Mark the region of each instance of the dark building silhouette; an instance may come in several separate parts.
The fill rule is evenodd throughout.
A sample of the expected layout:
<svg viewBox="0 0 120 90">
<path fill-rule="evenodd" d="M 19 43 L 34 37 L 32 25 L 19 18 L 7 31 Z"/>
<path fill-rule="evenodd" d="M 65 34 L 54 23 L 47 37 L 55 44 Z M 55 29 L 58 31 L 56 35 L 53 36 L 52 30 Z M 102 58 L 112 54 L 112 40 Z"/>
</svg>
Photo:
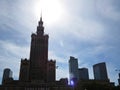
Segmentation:
<svg viewBox="0 0 120 90">
<path fill-rule="evenodd" d="M 54 60 L 50 60 L 49 62 L 48 60 L 47 67 L 47 82 L 55 82 L 56 72 L 55 68 L 56 70 L 56 61 Z"/>
<path fill-rule="evenodd" d="M 79 80 L 88 80 L 89 78 L 88 69 L 86 68 L 79 68 L 78 70 Z"/>
<path fill-rule="evenodd" d="M 101 62 L 103 63 L 100 63 L 93 65 L 94 77 L 95 80 L 109 80 L 108 77 L 107 70 L 105 62 Z"/>
<path fill-rule="evenodd" d="M 29 64 L 30 64 L 29 60 L 25 59 L 21 59 L 20 71 L 19 76 L 19 80 L 22 81 L 28 81 L 29 79 Z"/>
<path fill-rule="evenodd" d="M 46 34 L 44 34 L 44 30 L 42 18 L 41 16 L 38 27 L 37 28 L 37 32 L 32 34 L 31 37 L 31 43 L 30 58 L 30 70 L 29 77 L 30 81 L 35 81 L 46 82 L 47 80 L 47 71 L 48 55 L 48 40 L 49 36 Z"/>
<path fill-rule="evenodd" d="M 69 63 L 69 71 L 70 79 L 70 83 L 72 81 L 76 82 L 78 79 L 78 59 L 74 57 L 70 56 Z"/>
<path fill-rule="evenodd" d="M 10 79 L 11 81 L 13 72 L 8 68 L 7 68 L 5 69 L 4 69 L 2 81 L 2 84 L 4 84 L 8 82 L 9 82 Z"/>
<path fill-rule="evenodd" d="M 46 34 L 44 34 L 44 29 L 43 25 L 42 16 L 39 21 L 36 33 L 33 33 L 31 36 L 31 43 L 30 54 L 30 58 L 28 59 L 21 59 L 20 69 L 19 76 L 19 80 L 15 80 L 11 79 L 12 77 L 12 73 L 10 69 L 6 69 L 4 70 L 3 79 L 3 84 L 6 79 L 8 81 L 4 83 L 6 84 L 0 86 L 0 90 L 54 90 L 52 89 L 57 90 L 58 87 L 59 89 L 60 90 L 65 90 L 62 88 L 71 88 L 67 86 L 64 84 L 60 84 L 64 82 L 57 81 L 55 80 L 56 78 L 56 61 L 51 59 L 52 60 L 48 60 L 48 40 L 49 36 Z"/>
<path fill-rule="evenodd" d="M 60 83 L 64 85 L 68 85 L 68 78 L 61 78 L 60 81 Z"/>
<path fill-rule="evenodd" d="M 104 80 L 100 80 L 91 79 L 87 80 L 79 80 L 78 82 L 75 90 L 120 90 L 118 89 L 114 89 L 114 84 L 115 83 Z"/>
</svg>

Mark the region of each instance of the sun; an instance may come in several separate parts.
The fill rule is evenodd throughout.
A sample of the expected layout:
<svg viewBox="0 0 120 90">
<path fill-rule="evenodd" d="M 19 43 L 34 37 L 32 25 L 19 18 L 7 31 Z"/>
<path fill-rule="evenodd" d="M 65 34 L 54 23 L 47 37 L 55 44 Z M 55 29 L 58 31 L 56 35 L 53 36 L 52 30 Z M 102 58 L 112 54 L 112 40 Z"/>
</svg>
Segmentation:
<svg viewBox="0 0 120 90">
<path fill-rule="evenodd" d="M 43 18 L 45 23 L 50 24 L 56 23 L 57 22 L 62 19 L 63 13 L 64 12 L 63 7 L 60 1 L 61 0 L 40 0 L 35 3 L 34 13 L 35 11 L 35 16 L 38 18 L 40 18 L 40 14 L 42 13 L 42 18 Z"/>
</svg>

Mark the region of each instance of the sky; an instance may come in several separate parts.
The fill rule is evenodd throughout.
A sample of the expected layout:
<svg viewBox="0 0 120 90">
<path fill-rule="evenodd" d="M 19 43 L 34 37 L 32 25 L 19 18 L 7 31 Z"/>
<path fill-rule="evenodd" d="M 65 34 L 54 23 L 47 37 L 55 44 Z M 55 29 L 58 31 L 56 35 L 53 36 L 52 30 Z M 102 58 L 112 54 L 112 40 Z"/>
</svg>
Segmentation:
<svg viewBox="0 0 120 90">
<path fill-rule="evenodd" d="M 79 68 L 85 67 L 89 69 L 89 75 L 90 79 L 94 79 L 93 72 L 93 65 L 102 62 L 106 62 L 108 76 L 111 82 L 115 82 L 117 86 L 118 72 L 114 71 L 120 69 L 120 0 L 50 0 L 43 0 L 45 1 L 39 0 L 0 0 L 0 81 L 1 81 L 3 73 L 4 68 L 10 68 L 13 72 L 13 76 L 16 81 L 19 76 L 19 71 L 21 58 L 28 58 L 29 60 L 30 46 L 31 38 L 31 34 L 36 32 L 36 30 L 42 11 L 43 22 L 44 20 L 45 33 L 49 35 L 49 59 L 55 59 L 58 67 L 56 70 L 56 79 L 64 78 L 69 77 L 69 71 L 68 62 L 71 55 L 78 59 L 79 64 Z"/>
</svg>

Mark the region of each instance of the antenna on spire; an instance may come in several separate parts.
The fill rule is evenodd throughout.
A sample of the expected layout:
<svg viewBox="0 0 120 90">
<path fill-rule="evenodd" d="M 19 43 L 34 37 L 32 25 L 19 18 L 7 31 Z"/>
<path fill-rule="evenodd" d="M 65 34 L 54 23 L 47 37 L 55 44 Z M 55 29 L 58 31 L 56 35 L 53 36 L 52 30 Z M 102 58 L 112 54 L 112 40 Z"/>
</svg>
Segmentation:
<svg viewBox="0 0 120 90">
<path fill-rule="evenodd" d="M 39 26 L 43 26 L 42 15 L 42 11 L 41 9 L 40 21 L 39 22 Z"/>
<path fill-rule="evenodd" d="M 42 8 L 41 10 L 40 21 L 42 21 Z"/>
</svg>

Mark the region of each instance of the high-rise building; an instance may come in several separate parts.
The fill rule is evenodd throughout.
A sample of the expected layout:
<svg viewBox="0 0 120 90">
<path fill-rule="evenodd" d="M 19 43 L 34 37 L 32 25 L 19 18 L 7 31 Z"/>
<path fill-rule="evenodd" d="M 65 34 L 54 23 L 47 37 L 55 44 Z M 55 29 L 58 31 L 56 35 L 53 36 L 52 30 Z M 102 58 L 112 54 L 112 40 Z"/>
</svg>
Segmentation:
<svg viewBox="0 0 120 90">
<path fill-rule="evenodd" d="M 69 63 L 69 69 L 70 81 L 73 80 L 77 81 L 78 79 L 78 59 L 74 57 L 70 56 Z"/>
<path fill-rule="evenodd" d="M 79 68 L 78 71 L 79 76 L 79 80 L 88 80 L 89 78 L 88 69 L 86 68 Z"/>
<path fill-rule="evenodd" d="M 25 59 L 21 59 L 20 72 L 19 76 L 19 80 L 23 82 L 25 81 L 26 83 L 26 81 L 40 83 L 38 82 L 42 83 L 51 82 L 55 82 L 56 72 L 56 61 L 52 60 L 48 61 L 48 40 L 49 36 L 46 34 L 44 34 L 44 30 L 42 18 L 41 16 L 38 27 L 37 28 L 37 32 L 32 34 L 31 37 L 31 45 L 30 54 L 30 58 L 29 60 Z"/>
<path fill-rule="evenodd" d="M 94 79 L 99 80 L 108 80 L 108 77 L 107 70 L 105 62 L 101 62 L 103 63 L 100 63 L 93 65 L 94 77 Z"/>
<path fill-rule="evenodd" d="M 20 71 L 19 76 L 19 80 L 22 81 L 28 81 L 29 79 L 29 60 L 25 59 L 21 59 Z"/>
<path fill-rule="evenodd" d="M 46 34 L 44 34 L 44 30 L 42 18 L 41 16 L 38 27 L 37 28 L 37 32 L 32 34 L 31 37 L 31 43 L 30 58 L 30 70 L 29 77 L 30 81 L 35 81 L 46 82 L 47 80 L 47 70 L 48 54 L 48 40 L 49 36 Z"/>
<path fill-rule="evenodd" d="M 3 73 L 2 84 L 4 84 L 6 82 L 10 79 L 12 79 L 12 75 L 13 73 L 9 68 L 5 68 Z"/>
</svg>

